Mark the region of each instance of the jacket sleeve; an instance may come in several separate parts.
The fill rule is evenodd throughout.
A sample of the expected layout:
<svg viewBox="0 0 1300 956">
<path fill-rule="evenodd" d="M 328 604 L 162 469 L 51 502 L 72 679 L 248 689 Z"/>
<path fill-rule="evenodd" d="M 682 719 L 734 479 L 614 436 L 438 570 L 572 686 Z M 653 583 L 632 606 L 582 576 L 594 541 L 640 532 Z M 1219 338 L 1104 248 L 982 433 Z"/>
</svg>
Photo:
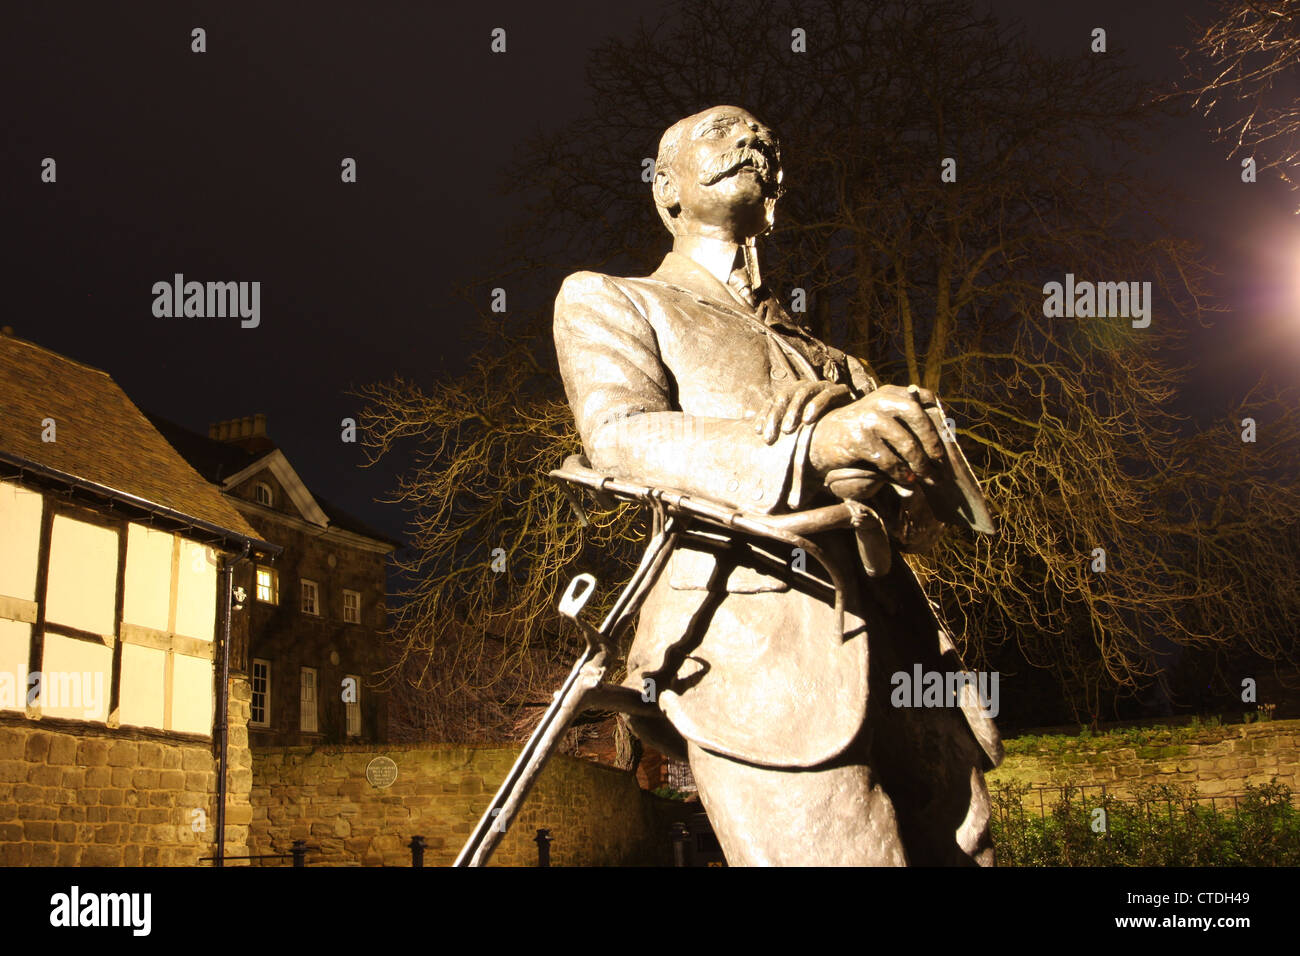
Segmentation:
<svg viewBox="0 0 1300 956">
<path fill-rule="evenodd" d="M 740 509 L 764 513 L 799 507 L 820 487 L 806 461 L 811 429 L 805 425 L 768 446 L 755 431 L 752 420 L 712 418 L 685 414 L 674 405 L 671 373 L 663 364 L 653 326 L 631 298 L 608 276 L 583 271 L 565 280 L 555 303 L 554 338 L 566 394 L 592 468 L 617 477 L 701 496 Z M 701 361 L 714 361 L 721 357 L 702 356 Z"/>
</svg>

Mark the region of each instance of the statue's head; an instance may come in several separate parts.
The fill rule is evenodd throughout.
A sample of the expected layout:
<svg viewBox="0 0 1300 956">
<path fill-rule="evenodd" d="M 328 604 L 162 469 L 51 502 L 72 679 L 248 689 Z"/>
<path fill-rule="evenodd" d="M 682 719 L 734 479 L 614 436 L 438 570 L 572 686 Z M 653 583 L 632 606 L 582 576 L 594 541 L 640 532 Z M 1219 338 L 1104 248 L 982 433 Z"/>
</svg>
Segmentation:
<svg viewBox="0 0 1300 956">
<path fill-rule="evenodd" d="M 765 232 L 773 225 L 775 204 L 781 193 L 782 174 L 778 142 L 771 130 L 743 108 L 719 105 L 678 121 L 662 135 L 656 160 L 653 193 L 660 217 L 673 235 L 703 235 L 741 243 Z"/>
</svg>

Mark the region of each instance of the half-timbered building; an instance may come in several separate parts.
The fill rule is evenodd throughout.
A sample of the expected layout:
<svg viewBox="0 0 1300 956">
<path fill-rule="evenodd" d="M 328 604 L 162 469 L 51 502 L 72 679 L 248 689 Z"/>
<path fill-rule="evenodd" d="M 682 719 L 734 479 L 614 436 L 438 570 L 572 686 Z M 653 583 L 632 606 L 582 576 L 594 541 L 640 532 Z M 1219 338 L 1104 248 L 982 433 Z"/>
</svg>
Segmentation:
<svg viewBox="0 0 1300 956">
<path fill-rule="evenodd" d="M 243 679 L 222 680 L 231 568 L 239 561 L 253 567 L 273 564 L 279 549 L 267 543 L 230 502 L 179 455 L 107 374 L 4 332 L 0 337 L 0 864 L 120 865 L 194 862 L 211 852 L 220 833 L 231 853 L 246 843 L 251 775 L 246 726 L 250 693 Z"/>
</svg>

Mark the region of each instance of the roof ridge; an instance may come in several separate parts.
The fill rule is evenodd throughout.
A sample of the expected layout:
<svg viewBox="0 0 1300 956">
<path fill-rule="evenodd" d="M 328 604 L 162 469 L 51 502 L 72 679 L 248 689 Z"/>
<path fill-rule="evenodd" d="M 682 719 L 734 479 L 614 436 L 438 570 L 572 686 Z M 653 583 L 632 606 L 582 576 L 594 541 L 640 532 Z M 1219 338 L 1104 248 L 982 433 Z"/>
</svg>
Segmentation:
<svg viewBox="0 0 1300 956">
<path fill-rule="evenodd" d="M 59 360 L 70 363 L 88 371 L 92 371 L 113 380 L 111 374 L 105 370 L 81 361 L 22 337 L 15 334 L 0 335 L 0 339 L 12 341 L 32 348 L 45 353 Z"/>
</svg>

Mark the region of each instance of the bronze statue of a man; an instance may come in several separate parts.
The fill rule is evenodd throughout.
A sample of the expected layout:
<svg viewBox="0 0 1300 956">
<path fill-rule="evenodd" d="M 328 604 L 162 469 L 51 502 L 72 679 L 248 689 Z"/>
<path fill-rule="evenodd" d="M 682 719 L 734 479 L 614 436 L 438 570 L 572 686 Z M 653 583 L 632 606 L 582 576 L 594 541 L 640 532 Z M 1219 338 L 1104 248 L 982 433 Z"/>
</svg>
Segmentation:
<svg viewBox="0 0 1300 956">
<path fill-rule="evenodd" d="M 673 236 L 673 249 L 648 278 L 623 278 L 582 271 L 567 278 L 556 300 L 554 334 L 567 394 L 591 467 L 612 476 L 703 497 L 738 510 L 773 516 L 846 500 L 877 521 L 878 535 L 828 530 L 816 542 L 849 576 L 842 632 L 838 626 L 831 589 L 794 555 L 738 547 L 728 538 L 678 547 L 646 598 L 627 660 L 627 687 L 654 689 L 662 717 L 633 719 L 634 732 L 661 750 L 689 760 L 705 808 L 730 864 L 935 865 L 993 863 L 984 772 L 1000 760 L 1001 746 L 991 721 L 967 694 L 957 706 L 892 706 L 891 674 L 962 672 L 956 651 L 899 551 L 927 545 L 937 525 L 926 504 L 927 491 L 944 483 L 945 442 L 921 404 L 934 398 L 925 391 L 877 385 L 862 362 L 814 339 L 793 322 L 762 282 L 755 240 L 770 228 L 783 177 L 774 134 L 745 109 L 718 106 L 675 123 L 661 139 L 652 191 L 659 213 Z"/>
</svg>

